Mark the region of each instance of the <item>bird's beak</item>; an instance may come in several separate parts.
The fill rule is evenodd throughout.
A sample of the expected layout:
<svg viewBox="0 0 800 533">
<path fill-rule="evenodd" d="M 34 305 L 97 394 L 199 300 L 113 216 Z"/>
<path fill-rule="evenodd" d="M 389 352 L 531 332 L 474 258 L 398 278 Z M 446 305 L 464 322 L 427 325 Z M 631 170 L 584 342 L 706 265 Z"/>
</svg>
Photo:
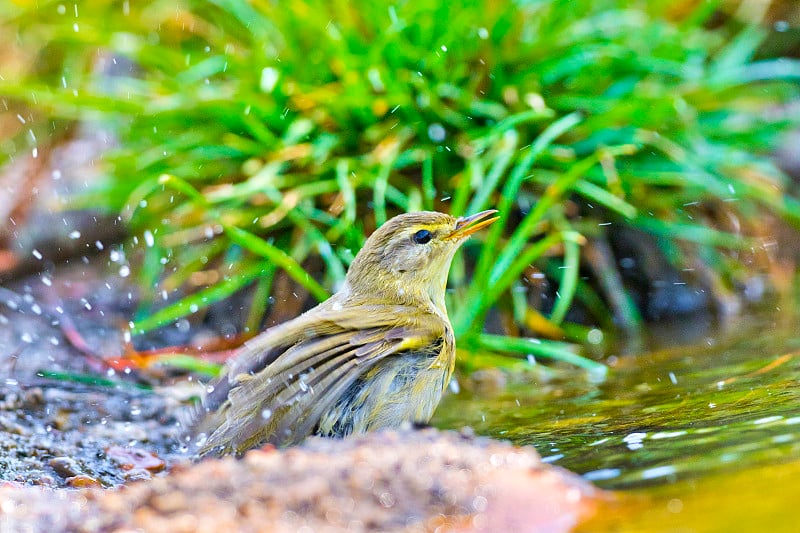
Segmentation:
<svg viewBox="0 0 800 533">
<path fill-rule="evenodd" d="M 451 234 L 445 237 L 445 239 L 463 239 L 498 220 L 500 217 L 485 218 L 498 212 L 497 210 L 489 209 L 467 217 L 459 217 L 456 221 L 456 228 Z"/>
</svg>

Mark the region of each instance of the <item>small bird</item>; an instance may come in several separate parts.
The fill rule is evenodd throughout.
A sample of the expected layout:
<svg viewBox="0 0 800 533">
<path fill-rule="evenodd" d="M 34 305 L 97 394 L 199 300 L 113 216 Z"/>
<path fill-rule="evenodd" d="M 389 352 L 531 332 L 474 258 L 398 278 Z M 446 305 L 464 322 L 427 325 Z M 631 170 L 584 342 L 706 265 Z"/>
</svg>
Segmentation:
<svg viewBox="0 0 800 533">
<path fill-rule="evenodd" d="M 397 215 L 373 232 L 355 258 L 340 290 L 321 304 L 294 319 L 267 330 L 244 344 L 216 381 L 208 386 L 193 423 L 201 455 L 241 454 L 248 449 L 268 443 L 281 447 L 297 443 L 312 434 L 338 437 L 414 422 L 425 423 L 430 419 L 453 373 L 455 358 L 455 341 L 445 305 L 445 291 L 450 265 L 455 252 L 470 235 L 497 220 L 496 210 L 486 210 L 471 216 L 457 218 L 438 212 L 419 212 Z"/>
</svg>

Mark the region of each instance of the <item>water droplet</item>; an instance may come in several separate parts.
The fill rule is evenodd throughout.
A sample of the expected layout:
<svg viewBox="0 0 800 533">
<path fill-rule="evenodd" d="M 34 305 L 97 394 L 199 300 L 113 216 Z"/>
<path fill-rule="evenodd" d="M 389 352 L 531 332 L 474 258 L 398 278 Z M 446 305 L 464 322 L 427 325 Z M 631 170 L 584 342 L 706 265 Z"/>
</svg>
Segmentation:
<svg viewBox="0 0 800 533">
<path fill-rule="evenodd" d="M 130 274 L 130 269 L 128 265 L 122 265 L 119 270 L 119 275 L 124 278 L 129 276 Z"/>
<path fill-rule="evenodd" d="M 394 496 L 389 492 L 384 492 L 379 495 L 379 500 L 382 506 L 386 508 L 390 508 L 393 507 L 396 501 Z"/>
<path fill-rule="evenodd" d="M 676 473 L 676 467 L 672 465 L 665 465 L 644 470 L 641 474 L 641 479 L 653 479 L 658 477 L 662 477 Z"/>
<path fill-rule="evenodd" d="M 270 409 L 266 408 L 261 411 L 261 417 L 266 420 L 267 419 L 271 418 L 272 414 L 272 412 Z"/>
<path fill-rule="evenodd" d="M 643 447 L 642 441 L 644 440 L 648 433 L 638 432 L 627 434 L 622 440 L 626 443 L 629 450 L 637 450 Z"/>
<path fill-rule="evenodd" d="M 590 344 L 597 345 L 603 342 L 604 337 L 603 333 L 600 329 L 594 328 L 587 333 L 587 340 Z"/>
<path fill-rule="evenodd" d="M 434 142 L 441 142 L 445 139 L 446 135 L 446 131 L 442 125 L 438 123 L 434 123 L 429 125 L 427 133 L 430 139 Z"/>
<path fill-rule="evenodd" d="M 271 67 L 267 67 L 262 70 L 260 82 L 260 88 L 263 92 L 267 93 L 271 93 L 274 89 L 279 79 L 279 73 L 277 69 Z"/>
<path fill-rule="evenodd" d="M 774 23 L 774 27 L 775 31 L 780 32 L 785 32 L 789 30 L 790 26 L 788 22 L 784 20 L 779 20 Z"/>
<path fill-rule="evenodd" d="M 607 468 L 603 469 L 587 472 L 581 477 L 589 481 L 595 481 L 612 479 L 617 477 L 621 474 L 621 470 L 617 468 Z"/>
<path fill-rule="evenodd" d="M 779 421 L 783 419 L 783 416 L 779 415 L 773 415 L 775 416 L 770 416 L 758 419 L 752 422 L 756 425 L 768 424 L 770 423 Z"/>
</svg>

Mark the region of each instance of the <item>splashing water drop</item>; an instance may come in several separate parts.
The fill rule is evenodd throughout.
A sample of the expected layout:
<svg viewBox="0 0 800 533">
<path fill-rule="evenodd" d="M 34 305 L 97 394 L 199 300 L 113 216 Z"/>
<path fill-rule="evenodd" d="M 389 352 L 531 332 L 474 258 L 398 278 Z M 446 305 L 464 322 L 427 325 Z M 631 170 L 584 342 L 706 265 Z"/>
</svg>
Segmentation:
<svg viewBox="0 0 800 533">
<path fill-rule="evenodd" d="M 446 135 L 446 131 L 442 125 L 438 123 L 434 123 L 428 126 L 428 135 L 431 140 L 435 142 L 441 142 L 445 139 Z"/>
</svg>

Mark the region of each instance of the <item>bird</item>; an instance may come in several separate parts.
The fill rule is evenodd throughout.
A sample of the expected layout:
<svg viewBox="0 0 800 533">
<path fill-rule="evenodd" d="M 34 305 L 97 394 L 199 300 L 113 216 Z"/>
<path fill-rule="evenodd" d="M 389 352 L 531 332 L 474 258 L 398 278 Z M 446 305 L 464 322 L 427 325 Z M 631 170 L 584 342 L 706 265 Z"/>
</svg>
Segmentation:
<svg viewBox="0 0 800 533">
<path fill-rule="evenodd" d="M 449 269 L 455 253 L 469 236 L 499 219 L 492 208 L 470 216 L 458 217 L 430 210 L 396 215 L 373 232 L 351 263 L 342 286 L 330 298 L 296 318 L 270 328 L 246 342 L 227 363 L 219 377 L 209 384 L 191 419 L 198 455 L 241 455 L 249 449 L 270 444 L 281 447 L 297 444 L 312 434 L 335 437 L 429 421 L 453 373 L 455 362 L 455 339 L 444 300 Z"/>
</svg>

